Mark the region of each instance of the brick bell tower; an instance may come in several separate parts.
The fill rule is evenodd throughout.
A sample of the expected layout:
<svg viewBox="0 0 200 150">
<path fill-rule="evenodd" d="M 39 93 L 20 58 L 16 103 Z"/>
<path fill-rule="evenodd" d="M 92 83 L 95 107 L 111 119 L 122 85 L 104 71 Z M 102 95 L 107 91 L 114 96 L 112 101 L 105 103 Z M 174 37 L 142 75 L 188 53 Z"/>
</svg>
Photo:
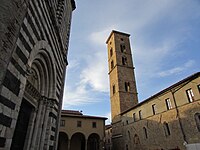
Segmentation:
<svg viewBox="0 0 200 150">
<path fill-rule="evenodd" d="M 113 121 L 114 117 L 118 115 L 124 111 L 132 107 L 138 103 L 137 91 L 133 64 L 129 37 L 131 35 L 117 31 L 112 31 L 106 42 L 108 51 L 109 74 L 110 86 L 110 93 L 111 109 L 112 119 Z"/>
</svg>

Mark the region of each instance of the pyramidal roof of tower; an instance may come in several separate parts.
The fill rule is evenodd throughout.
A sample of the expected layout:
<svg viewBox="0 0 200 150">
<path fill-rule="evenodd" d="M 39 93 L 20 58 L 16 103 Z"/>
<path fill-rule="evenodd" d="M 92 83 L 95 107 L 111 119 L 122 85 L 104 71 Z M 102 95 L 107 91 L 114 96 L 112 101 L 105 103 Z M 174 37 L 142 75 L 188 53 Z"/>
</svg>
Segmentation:
<svg viewBox="0 0 200 150">
<path fill-rule="evenodd" d="M 107 44 L 109 40 L 113 33 L 114 34 L 115 33 L 125 35 L 129 37 L 131 35 L 123 32 L 122 32 L 114 30 L 113 29 L 109 36 L 107 40 L 106 39 L 106 44 Z"/>
</svg>

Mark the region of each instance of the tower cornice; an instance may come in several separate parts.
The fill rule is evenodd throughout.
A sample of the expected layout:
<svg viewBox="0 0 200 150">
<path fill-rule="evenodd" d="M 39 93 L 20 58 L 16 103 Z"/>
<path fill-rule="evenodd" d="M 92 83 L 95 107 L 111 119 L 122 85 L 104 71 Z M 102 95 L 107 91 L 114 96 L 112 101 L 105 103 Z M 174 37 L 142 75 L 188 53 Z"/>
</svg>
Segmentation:
<svg viewBox="0 0 200 150">
<path fill-rule="evenodd" d="M 130 35 L 130 34 L 118 31 L 114 30 L 113 29 L 109 36 L 107 40 L 106 39 L 106 44 L 107 44 L 109 40 L 112 35 L 112 34 L 116 33 L 125 35 L 129 37 Z"/>
</svg>

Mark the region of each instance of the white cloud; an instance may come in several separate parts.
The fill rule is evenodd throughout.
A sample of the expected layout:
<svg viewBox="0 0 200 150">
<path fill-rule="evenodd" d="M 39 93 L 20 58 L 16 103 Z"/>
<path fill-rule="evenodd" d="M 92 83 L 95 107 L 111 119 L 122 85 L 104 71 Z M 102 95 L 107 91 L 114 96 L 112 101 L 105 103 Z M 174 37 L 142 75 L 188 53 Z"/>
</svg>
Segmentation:
<svg viewBox="0 0 200 150">
<path fill-rule="evenodd" d="M 101 45 L 105 46 L 106 42 L 107 39 L 111 31 L 117 28 L 117 27 L 116 25 L 112 25 L 108 27 L 104 29 L 103 29 L 100 31 L 95 31 L 90 34 L 89 38 L 90 40 L 93 44 L 93 45 L 98 46 L 96 45 L 100 46 L 99 45 L 103 46 Z"/>
<path fill-rule="evenodd" d="M 190 60 L 184 64 L 183 65 L 183 66 L 171 68 L 171 69 L 163 71 L 158 73 L 158 76 L 162 77 L 169 76 L 173 75 L 178 74 L 186 70 L 192 66 L 195 62 L 194 60 Z"/>
<path fill-rule="evenodd" d="M 109 119 L 106 120 L 106 124 L 105 122 L 106 125 L 111 124 L 112 120 L 111 122 L 111 112 L 108 113 L 104 116 Z"/>
</svg>

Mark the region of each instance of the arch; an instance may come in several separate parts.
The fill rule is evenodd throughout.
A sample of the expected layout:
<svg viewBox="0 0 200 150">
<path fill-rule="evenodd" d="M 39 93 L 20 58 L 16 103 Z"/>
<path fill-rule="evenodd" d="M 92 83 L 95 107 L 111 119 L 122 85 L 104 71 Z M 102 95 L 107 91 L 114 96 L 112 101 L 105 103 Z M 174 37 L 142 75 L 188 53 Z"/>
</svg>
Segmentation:
<svg viewBox="0 0 200 150">
<path fill-rule="evenodd" d="M 100 148 L 100 136 L 98 134 L 94 133 L 93 133 L 89 135 L 87 145 L 87 150 L 99 150 Z"/>
<path fill-rule="evenodd" d="M 85 150 L 85 140 L 86 142 L 84 134 L 80 133 L 82 132 L 78 132 L 74 134 L 73 134 L 71 138 L 70 145 L 70 150 Z"/>
<path fill-rule="evenodd" d="M 56 64 L 55 60 L 54 55 L 50 46 L 47 41 L 41 40 L 35 44 L 29 56 L 28 63 L 29 68 L 33 69 L 34 64 L 36 68 L 37 67 L 40 65 L 40 72 L 42 68 L 43 70 L 43 75 L 41 74 L 42 75 L 44 80 L 40 80 L 40 84 L 42 84 L 40 88 L 42 88 L 39 90 L 43 92 L 42 93 L 40 93 L 49 98 L 55 99 L 56 97 L 55 85 L 56 81 L 56 69 L 55 64 Z M 46 88 L 47 87 L 49 88 Z"/>
<path fill-rule="evenodd" d="M 59 132 L 58 146 L 58 149 L 56 150 L 67 150 L 69 145 L 69 141 L 68 136 L 65 132 Z"/>
</svg>

